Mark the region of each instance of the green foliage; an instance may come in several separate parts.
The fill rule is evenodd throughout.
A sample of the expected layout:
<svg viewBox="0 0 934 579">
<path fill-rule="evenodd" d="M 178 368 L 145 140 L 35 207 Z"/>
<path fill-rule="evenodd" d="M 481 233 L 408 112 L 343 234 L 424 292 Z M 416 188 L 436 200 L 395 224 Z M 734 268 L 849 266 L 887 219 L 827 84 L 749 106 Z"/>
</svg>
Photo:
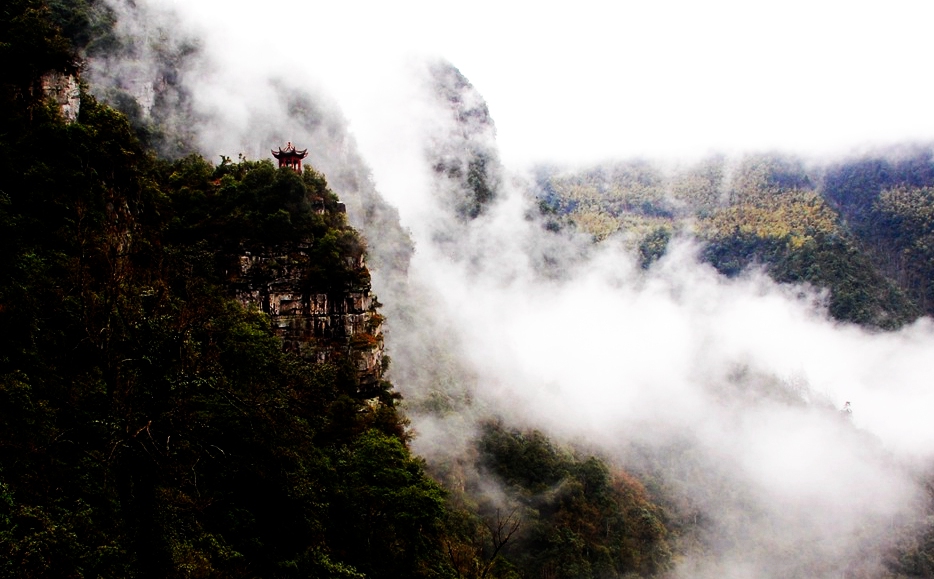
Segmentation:
<svg viewBox="0 0 934 579">
<path fill-rule="evenodd" d="M 551 176 L 549 186 L 561 200 L 566 209 L 573 212 L 578 206 L 599 206 L 611 216 L 617 217 L 625 213 L 635 213 L 651 217 L 666 217 L 671 215 L 672 207 L 665 191 L 665 181 L 663 175 L 649 163 L 638 161 L 629 163 L 619 163 L 603 167 L 599 167 L 577 174 Z"/>
<path fill-rule="evenodd" d="M 650 164 L 643 162 L 632 162 L 597 167 L 577 174 L 563 174 L 553 170 L 543 169 L 543 174 L 538 177 L 538 185 L 543 191 L 541 207 L 543 214 L 562 215 L 580 231 L 590 234 L 595 241 L 601 241 L 621 230 L 634 231 L 639 235 L 646 234 L 669 222 L 673 214 L 674 206 L 666 192 L 666 184 L 662 174 Z M 560 225 L 553 216 L 549 221 L 551 230 L 560 229 Z"/>
<path fill-rule="evenodd" d="M 6 107 L 16 101 L 21 105 L 31 105 L 42 98 L 41 92 L 37 90 L 40 76 L 52 70 L 71 72 L 76 70 L 75 54 L 71 45 L 51 20 L 48 7 L 40 0 L 8 0 L 0 10 L 0 61 L 5 62 L 1 87 Z"/>
<path fill-rule="evenodd" d="M 687 210 L 688 214 L 704 217 L 710 212 L 722 205 L 721 197 L 723 192 L 726 170 L 726 160 L 721 156 L 717 156 L 702 161 L 681 171 L 676 172 L 671 181 L 670 188 L 673 199 Z"/>
<path fill-rule="evenodd" d="M 643 576 L 661 573 L 670 568 L 672 555 L 662 509 L 652 501 L 641 484 L 624 472 L 611 473 L 605 463 L 596 457 L 581 458 L 570 452 L 557 447 L 540 432 L 510 430 L 497 423 L 487 424 L 479 442 L 480 464 L 502 481 L 513 504 L 511 515 L 504 515 L 501 507 L 489 505 L 480 509 L 494 547 L 505 535 L 504 530 L 511 528 L 511 516 L 518 522 L 512 545 L 501 549 L 506 564 L 499 567 L 506 572 L 514 572 L 523 577 L 620 577 L 632 572 Z"/>
<path fill-rule="evenodd" d="M 836 215 L 817 193 L 809 191 L 775 189 L 767 182 L 758 188 L 747 176 L 745 192 L 736 197 L 743 200 L 712 212 L 701 223 L 701 229 L 708 242 L 704 252 L 704 258 L 726 275 L 736 275 L 753 263 L 762 264 L 775 280 L 784 283 L 809 283 L 816 287 L 829 289 L 829 312 L 835 319 L 866 325 L 894 329 L 917 315 L 917 311 L 895 285 L 876 270 L 867 256 L 859 252 L 852 240 L 838 223 Z"/>
<path fill-rule="evenodd" d="M 494 184 L 490 183 L 491 179 L 488 173 L 488 165 L 493 163 L 488 153 L 478 152 L 468 162 L 466 183 L 471 193 L 469 197 L 459 209 L 460 213 L 470 218 L 477 217 L 495 196 Z"/>
<path fill-rule="evenodd" d="M 934 311 L 930 283 L 932 269 L 925 239 L 929 232 L 924 217 L 927 192 L 934 184 L 934 153 L 929 149 L 921 149 L 889 156 L 881 155 L 854 160 L 831 167 L 823 181 L 823 194 L 846 219 L 860 249 L 878 270 L 894 281 L 915 306 L 916 310 L 931 315 Z"/>
<path fill-rule="evenodd" d="M 663 227 L 658 227 L 641 240 L 638 248 L 640 265 L 643 269 L 647 269 L 653 263 L 662 257 L 666 251 L 671 238 L 671 231 Z"/>
<path fill-rule="evenodd" d="M 450 110 L 456 129 L 436 141 L 432 149 L 431 163 L 438 179 L 436 183 L 440 193 L 448 197 L 458 218 L 464 221 L 474 219 L 481 215 L 495 198 L 502 181 L 502 171 L 496 150 L 488 142 L 493 133 L 493 123 L 486 104 L 466 78 L 450 63 L 439 61 L 429 64 L 428 69 L 438 102 Z"/>
<path fill-rule="evenodd" d="M 170 203 L 160 212 L 167 221 L 165 239 L 191 258 L 200 254 L 203 271 L 218 275 L 240 266 L 230 261 L 231 256 L 275 253 L 286 256 L 303 271 L 307 291 L 326 292 L 341 292 L 368 282 L 368 273 L 359 263 L 366 249 L 357 232 L 347 226 L 344 215 L 337 210 L 337 200 L 322 177 L 310 169 L 302 176 L 289 169 L 275 169 L 270 161 L 255 162 L 242 160 L 234 165 L 227 160 L 215 168 L 198 156 L 189 156 L 171 163 L 160 163 L 158 170 L 159 178 L 168 183 Z"/>
<path fill-rule="evenodd" d="M 47 0 L 51 21 L 60 28 L 63 34 L 71 41 L 72 45 L 92 55 L 101 53 L 113 48 L 117 41 L 113 33 L 116 17 L 112 9 L 101 0 Z"/>
<path fill-rule="evenodd" d="M 934 187 L 915 188 L 902 186 L 881 192 L 873 205 L 870 215 L 877 248 L 889 256 L 887 269 L 918 302 L 922 309 L 927 312 L 934 310 L 934 217 Z"/>
<path fill-rule="evenodd" d="M 727 276 L 738 275 L 749 267 L 758 265 L 779 283 L 805 283 L 828 292 L 829 313 L 836 319 L 884 329 L 896 328 L 934 307 L 934 292 L 928 284 L 934 269 L 925 269 L 934 259 L 926 253 L 929 243 L 923 212 L 923 193 L 885 193 L 882 184 L 895 182 L 889 173 L 903 173 L 899 178 L 910 181 L 934 180 L 934 171 L 920 158 L 901 167 L 871 167 L 831 176 L 825 180 L 826 191 L 815 187 L 815 181 L 800 160 L 772 155 L 759 155 L 743 158 L 734 166 L 728 183 L 725 159 L 713 158 L 666 175 L 644 162 L 618 163 L 564 176 L 553 169 L 542 169 L 538 179 L 542 212 L 550 229 L 559 230 L 564 222 L 590 234 L 596 243 L 614 234 L 629 239 L 641 267 L 646 268 L 664 254 L 673 232 L 693 232 L 704 244 L 701 257 Z M 851 229 L 842 217 L 854 215 L 867 225 Z M 837 212 L 840 199 L 851 200 L 852 211 Z M 859 190 L 852 201 L 846 194 L 846 187 Z M 902 220 L 907 212 L 918 217 L 909 223 Z M 867 238 L 876 249 L 865 250 Z"/>
<path fill-rule="evenodd" d="M 912 524 L 893 526 L 894 547 L 888 552 L 885 562 L 887 569 L 895 577 L 928 577 L 934 575 L 934 483 L 934 473 L 928 468 L 920 477 L 919 483 L 925 491 L 918 509 L 920 516 Z"/>
<path fill-rule="evenodd" d="M 444 516 L 444 493 L 438 485 L 424 476 L 422 463 L 412 457 L 399 439 L 374 430 L 370 430 L 357 437 L 339 453 L 334 468 L 341 481 L 337 496 L 331 503 L 331 519 L 343 523 L 333 526 L 334 539 L 332 545 L 335 553 L 343 555 L 368 577 L 441 576 L 445 574 L 445 563 L 436 542 L 441 533 Z"/>
<path fill-rule="evenodd" d="M 772 154 L 760 154 L 745 156 L 735 169 L 730 196 L 730 201 L 735 204 L 755 203 L 759 201 L 764 201 L 788 191 L 792 192 L 807 191 L 813 188 L 811 179 L 800 160 Z"/>
</svg>

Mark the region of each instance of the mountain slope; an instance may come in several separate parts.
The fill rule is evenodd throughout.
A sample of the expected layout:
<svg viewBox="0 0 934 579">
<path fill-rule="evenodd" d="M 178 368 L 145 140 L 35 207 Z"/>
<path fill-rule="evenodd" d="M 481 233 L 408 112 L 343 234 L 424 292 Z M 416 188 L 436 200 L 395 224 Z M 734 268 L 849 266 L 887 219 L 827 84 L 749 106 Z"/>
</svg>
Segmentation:
<svg viewBox="0 0 934 579">
<path fill-rule="evenodd" d="M 672 235 L 696 237 L 702 244 L 701 257 L 727 276 L 737 276 L 749 267 L 761 267 L 779 283 L 807 284 L 828 292 L 827 306 L 831 316 L 838 320 L 887 329 L 897 328 L 928 310 L 920 288 L 911 286 L 906 275 L 896 277 L 890 264 L 896 251 L 889 251 L 884 257 L 868 248 L 866 241 L 885 234 L 882 228 L 855 221 L 852 210 L 845 210 L 839 199 L 855 199 L 832 171 L 822 184 L 819 176 L 812 177 L 799 161 L 775 156 L 750 156 L 732 163 L 718 157 L 671 173 L 645 162 L 596 167 L 579 173 L 544 172 L 539 175 L 536 194 L 548 214 L 563 216 L 564 220 L 600 241 L 613 234 L 630 238 L 640 254 L 643 268 L 661 256 Z M 920 248 L 907 233 L 888 233 Z M 882 224 L 884 208 L 876 204 L 875 223 Z M 911 277 L 917 287 L 921 271 Z M 913 262 L 920 264 L 925 259 L 919 255 Z M 908 253 L 902 251 L 901 264 Z"/>
</svg>

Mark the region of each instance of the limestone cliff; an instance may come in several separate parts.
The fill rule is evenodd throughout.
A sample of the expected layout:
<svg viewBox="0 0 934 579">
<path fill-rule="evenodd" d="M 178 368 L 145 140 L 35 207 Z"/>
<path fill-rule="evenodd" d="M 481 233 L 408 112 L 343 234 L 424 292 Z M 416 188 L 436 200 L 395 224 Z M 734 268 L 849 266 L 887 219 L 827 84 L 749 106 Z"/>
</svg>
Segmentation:
<svg viewBox="0 0 934 579">
<path fill-rule="evenodd" d="M 485 100 L 456 67 L 444 60 L 429 65 L 430 89 L 440 109 L 439 121 L 434 128 L 427 151 L 427 158 L 435 174 L 435 190 L 444 207 L 453 209 L 459 221 L 469 221 L 480 216 L 497 197 L 502 186 L 503 174 L 495 139 L 496 130 Z"/>
<path fill-rule="evenodd" d="M 52 100 L 59 109 L 66 123 L 76 122 L 80 107 L 80 87 L 76 76 L 57 71 L 53 71 L 42 76 L 41 81 L 42 90 L 46 97 Z"/>
<path fill-rule="evenodd" d="M 383 353 L 382 316 L 378 313 L 379 303 L 371 292 L 370 279 L 362 248 L 343 251 L 341 258 L 348 274 L 342 283 L 328 287 L 315 275 L 314 246 L 313 240 L 286 252 L 267 251 L 245 251 L 229 271 L 231 285 L 238 300 L 246 307 L 256 307 L 269 316 L 275 333 L 282 338 L 284 348 L 319 362 L 350 362 L 355 367 L 361 388 L 375 385 L 382 379 Z"/>
</svg>

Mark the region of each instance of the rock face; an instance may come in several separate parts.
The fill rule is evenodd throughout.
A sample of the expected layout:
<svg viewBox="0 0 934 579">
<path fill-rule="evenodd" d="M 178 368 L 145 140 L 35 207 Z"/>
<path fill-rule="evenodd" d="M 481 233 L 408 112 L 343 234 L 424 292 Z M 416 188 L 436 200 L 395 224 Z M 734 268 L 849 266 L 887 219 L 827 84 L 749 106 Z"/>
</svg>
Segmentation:
<svg viewBox="0 0 934 579">
<path fill-rule="evenodd" d="M 237 298 L 246 307 L 256 307 L 270 316 L 275 333 L 282 338 L 285 348 L 317 362 L 349 361 L 356 370 L 361 389 L 374 385 L 381 381 L 383 370 L 383 318 L 377 311 L 381 305 L 370 291 L 369 275 L 362 255 L 344 258 L 356 275 L 357 282 L 347 284 L 339 290 L 321 291 L 308 277 L 309 254 L 301 248 L 287 255 L 249 254 L 241 255 L 230 282 Z"/>
<path fill-rule="evenodd" d="M 76 121 L 80 110 L 80 89 L 77 78 L 73 75 L 52 71 L 42 77 L 41 81 L 43 93 L 57 105 L 66 123 L 72 123 Z"/>
<path fill-rule="evenodd" d="M 469 221 L 481 215 L 496 198 L 502 185 L 503 171 L 499 158 L 495 137 L 496 129 L 486 103 L 482 96 L 454 66 L 442 60 L 429 66 L 431 88 L 437 102 L 448 118 L 447 123 L 439 123 L 430 139 L 431 143 L 426 155 L 435 173 L 437 193 L 446 207 L 453 208 L 459 221 Z"/>
</svg>

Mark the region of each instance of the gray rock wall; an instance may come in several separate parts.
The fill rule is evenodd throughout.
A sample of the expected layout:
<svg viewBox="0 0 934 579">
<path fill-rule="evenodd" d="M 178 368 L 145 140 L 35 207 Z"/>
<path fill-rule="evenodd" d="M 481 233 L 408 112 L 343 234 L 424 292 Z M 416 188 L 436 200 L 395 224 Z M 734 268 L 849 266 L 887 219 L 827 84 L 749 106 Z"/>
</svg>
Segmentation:
<svg viewBox="0 0 934 579">
<path fill-rule="evenodd" d="M 80 110 L 80 89 L 78 80 L 74 75 L 64 74 L 53 70 L 42 77 L 42 89 L 47 98 L 56 103 L 63 117 L 68 124 L 76 121 Z"/>
<path fill-rule="evenodd" d="M 379 304 L 370 290 L 370 284 L 323 293 L 303 279 L 305 255 L 299 251 L 292 255 L 244 255 L 239 257 L 239 266 L 231 282 L 237 299 L 246 307 L 255 307 L 270 316 L 274 332 L 282 338 L 285 349 L 296 352 L 309 359 L 321 362 L 346 359 L 356 367 L 361 386 L 375 385 L 382 377 L 383 339 L 382 326 L 383 318 L 377 311 Z M 362 258 L 355 261 L 355 265 L 366 270 Z"/>
</svg>

